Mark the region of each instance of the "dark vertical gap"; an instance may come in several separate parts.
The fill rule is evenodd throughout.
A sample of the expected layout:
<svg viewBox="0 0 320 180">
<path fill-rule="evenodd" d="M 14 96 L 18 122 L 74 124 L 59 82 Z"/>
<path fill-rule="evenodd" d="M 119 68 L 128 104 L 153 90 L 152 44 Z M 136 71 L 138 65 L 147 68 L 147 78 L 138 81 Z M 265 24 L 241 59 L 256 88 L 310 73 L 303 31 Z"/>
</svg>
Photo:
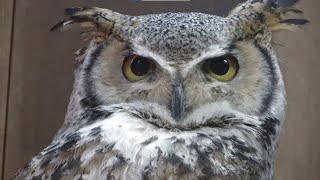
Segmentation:
<svg viewBox="0 0 320 180">
<path fill-rule="evenodd" d="M 1 179 L 4 180 L 5 172 L 5 165 L 6 153 L 7 135 L 8 119 L 9 109 L 10 91 L 11 78 L 12 62 L 13 43 L 15 19 L 16 4 L 16 0 L 13 0 L 12 15 L 11 29 L 10 40 L 10 49 L 9 56 L 8 75 L 7 87 L 6 106 L 5 114 L 4 131 L 4 135 L 3 140 L 4 138 L 3 145 L 3 152 L 2 157 L 3 155 L 2 164 L 2 174 Z"/>
</svg>

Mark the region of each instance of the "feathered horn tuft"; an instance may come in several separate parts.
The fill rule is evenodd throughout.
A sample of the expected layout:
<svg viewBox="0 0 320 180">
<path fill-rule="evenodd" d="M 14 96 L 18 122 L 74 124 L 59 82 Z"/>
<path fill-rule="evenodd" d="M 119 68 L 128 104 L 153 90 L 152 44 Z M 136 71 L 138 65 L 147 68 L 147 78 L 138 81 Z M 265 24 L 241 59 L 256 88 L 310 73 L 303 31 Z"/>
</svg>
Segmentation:
<svg viewBox="0 0 320 180">
<path fill-rule="evenodd" d="M 85 39 L 91 39 L 94 37 L 106 37 L 111 34 L 112 34 L 115 27 L 120 27 L 124 22 L 125 15 L 120 14 L 107 9 L 98 8 L 92 7 L 75 7 L 71 8 L 66 8 L 65 13 L 69 18 L 68 20 L 64 20 L 60 22 L 51 28 L 51 31 L 61 31 L 78 27 L 80 28 Z"/>
<path fill-rule="evenodd" d="M 291 8 L 300 0 L 249 0 L 241 4 L 240 4 L 229 13 L 229 16 L 240 14 L 259 14 L 259 17 L 262 18 L 263 24 L 271 28 L 272 31 L 285 30 L 294 31 L 298 29 L 305 24 L 309 23 L 309 21 L 305 19 L 294 19 L 287 17 L 291 14 L 297 15 L 302 14 L 302 11 Z"/>
</svg>

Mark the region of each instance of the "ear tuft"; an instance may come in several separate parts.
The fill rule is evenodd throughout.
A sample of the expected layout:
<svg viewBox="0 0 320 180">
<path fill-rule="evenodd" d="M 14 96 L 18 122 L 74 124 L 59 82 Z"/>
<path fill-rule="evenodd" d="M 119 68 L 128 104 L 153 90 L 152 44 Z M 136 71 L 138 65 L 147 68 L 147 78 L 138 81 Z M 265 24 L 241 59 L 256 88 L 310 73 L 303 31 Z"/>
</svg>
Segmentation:
<svg viewBox="0 0 320 180">
<path fill-rule="evenodd" d="M 304 19 L 287 19 L 285 20 L 281 20 L 279 24 L 272 27 L 273 32 L 274 31 L 283 30 L 296 31 L 300 29 L 301 27 L 309 23 L 309 21 Z"/>
<path fill-rule="evenodd" d="M 298 15 L 303 13 L 302 11 L 292 8 L 295 4 L 299 2 L 299 0 L 249 0 L 241 4 L 240 4 L 229 13 L 229 15 L 248 14 L 248 16 L 253 15 L 257 16 L 258 14 L 262 15 L 262 21 L 261 25 L 270 27 L 271 31 L 286 30 L 294 31 L 305 25 L 310 21 L 303 19 L 293 19 L 288 17 L 293 14 Z"/>
<path fill-rule="evenodd" d="M 304 25 L 308 23 L 309 23 L 309 21 L 304 19 L 288 19 L 280 21 L 280 23 L 283 23 L 295 25 L 299 26 Z"/>
<path fill-rule="evenodd" d="M 79 29 L 83 32 L 92 32 L 90 33 L 85 33 L 93 37 L 86 37 L 86 39 L 90 39 L 94 38 L 98 33 L 100 38 L 102 33 L 106 37 L 113 33 L 114 26 L 119 26 L 123 25 L 125 15 L 120 14 L 107 9 L 98 8 L 92 7 L 74 7 L 65 9 L 65 13 L 69 18 L 68 20 L 64 20 L 58 23 L 50 29 L 53 31 L 61 31 L 71 29 L 75 29 L 75 28 Z"/>
<path fill-rule="evenodd" d="M 67 26 L 68 23 L 72 23 L 72 21 L 62 20 L 64 21 L 61 21 L 55 25 L 49 30 L 52 31 L 57 31 L 61 29 L 61 27 Z"/>
</svg>

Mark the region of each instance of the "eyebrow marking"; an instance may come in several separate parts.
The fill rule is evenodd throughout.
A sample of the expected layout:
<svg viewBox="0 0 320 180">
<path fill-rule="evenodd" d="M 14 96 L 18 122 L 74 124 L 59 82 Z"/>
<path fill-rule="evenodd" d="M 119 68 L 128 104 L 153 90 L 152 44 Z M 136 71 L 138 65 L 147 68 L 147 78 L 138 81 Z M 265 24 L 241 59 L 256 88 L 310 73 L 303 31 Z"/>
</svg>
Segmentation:
<svg viewBox="0 0 320 180">
<path fill-rule="evenodd" d="M 219 45 L 211 45 L 211 46 L 198 57 L 197 57 L 191 61 L 187 63 L 183 69 L 182 69 L 181 73 L 182 77 L 186 77 L 192 68 L 193 68 L 201 62 L 206 59 L 209 58 L 215 57 L 222 56 L 230 52 L 229 48 L 227 47 L 223 47 Z"/>
<path fill-rule="evenodd" d="M 176 69 L 172 66 L 174 63 L 168 61 L 164 58 L 158 54 L 153 52 L 147 48 L 143 46 L 136 43 L 135 43 L 131 45 L 132 49 L 135 54 L 150 58 L 151 58 L 161 66 L 161 67 L 169 72 L 170 76 L 174 77 L 176 73 Z"/>
</svg>

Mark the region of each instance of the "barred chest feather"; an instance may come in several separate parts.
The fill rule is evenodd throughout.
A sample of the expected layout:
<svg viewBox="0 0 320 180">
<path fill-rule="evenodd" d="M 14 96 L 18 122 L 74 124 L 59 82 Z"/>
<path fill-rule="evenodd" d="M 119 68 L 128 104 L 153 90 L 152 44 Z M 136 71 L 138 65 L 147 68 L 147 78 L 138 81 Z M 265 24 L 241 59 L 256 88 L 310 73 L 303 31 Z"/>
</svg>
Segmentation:
<svg viewBox="0 0 320 180">
<path fill-rule="evenodd" d="M 271 179 L 270 175 L 272 170 L 272 142 L 277 130 L 278 119 L 266 119 L 258 120 L 254 117 L 246 116 L 240 113 L 229 111 L 228 115 L 219 116 L 209 119 L 204 117 L 203 124 L 192 125 L 192 120 L 174 125 L 168 123 L 153 114 L 142 112 L 132 108 L 123 105 L 111 107 L 102 107 L 86 112 L 83 123 L 79 127 L 75 126 L 66 131 L 67 136 L 63 135 L 45 149 L 27 165 L 36 170 L 32 172 L 21 172 L 17 174 L 27 173 L 24 177 L 44 179 Z M 220 109 L 229 109 L 225 106 Z"/>
</svg>

